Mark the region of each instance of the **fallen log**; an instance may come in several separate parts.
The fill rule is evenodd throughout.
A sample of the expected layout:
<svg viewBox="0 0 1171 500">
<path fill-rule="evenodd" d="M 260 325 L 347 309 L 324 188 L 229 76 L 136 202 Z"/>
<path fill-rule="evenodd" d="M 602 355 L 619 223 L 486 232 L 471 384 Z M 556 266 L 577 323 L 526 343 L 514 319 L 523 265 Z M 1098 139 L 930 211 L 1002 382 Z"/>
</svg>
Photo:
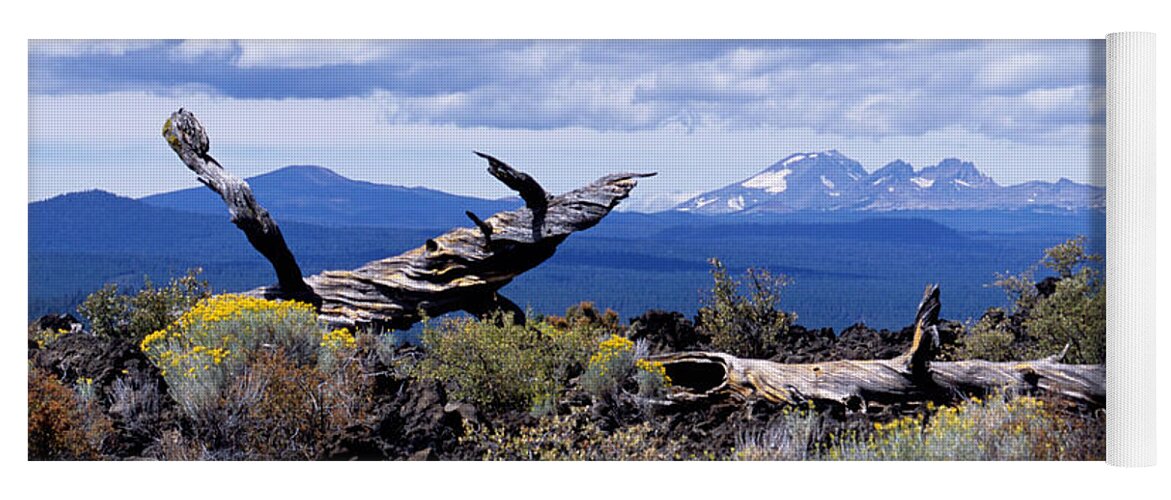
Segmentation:
<svg viewBox="0 0 1171 500">
<path fill-rule="evenodd" d="M 633 173 L 610 174 L 584 187 L 558 195 L 549 195 L 535 179 L 486 154 L 475 153 L 489 162 L 488 173 L 519 194 L 526 206 L 516 210 L 501 212 L 484 219 L 470 212 L 465 212 L 475 227 L 456 228 L 426 241 L 424 245 L 399 255 L 371 262 L 353 270 L 329 271 L 304 278 L 275 221 L 256 201 L 248 184 L 224 169 L 209 153 L 209 140 L 203 127 L 191 112 L 181 109 L 171 115 L 163 127 L 163 136 L 185 165 L 198 176 L 199 180 L 223 198 L 234 224 L 246 234 L 250 243 L 273 265 L 279 284 L 254 290 L 246 293 L 272 299 L 292 299 L 313 303 L 325 322 L 348 325 L 370 325 L 390 329 L 406 329 L 423 318 L 461 310 L 482 316 L 501 310 L 511 313 L 514 321 L 523 321 L 523 310 L 497 292 L 514 278 L 547 260 L 570 234 L 593 227 L 628 195 L 640 178 L 656 175 Z"/>
<path fill-rule="evenodd" d="M 749 400 L 757 398 L 780 404 L 825 403 L 841 405 L 852 410 L 863 410 L 872 402 L 887 404 L 900 402 L 951 400 L 968 395 L 1010 391 L 1020 393 L 1053 395 L 1078 404 L 1101 408 L 1106 400 L 1104 365 L 1069 365 L 1060 362 L 1066 351 L 1043 359 L 1015 362 L 995 362 L 972 360 L 947 362 L 933 361 L 937 345 L 936 325 L 938 321 L 939 287 L 928 287 L 917 316 L 912 347 L 900 356 L 887 360 L 848 360 L 803 364 L 783 364 L 765 360 L 745 359 L 722 353 L 701 351 L 664 354 L 647 358 L 662 363 L 673 385 L 671 398 L 677 400 L 696 400 L 729 396 Z"/>
</svg>

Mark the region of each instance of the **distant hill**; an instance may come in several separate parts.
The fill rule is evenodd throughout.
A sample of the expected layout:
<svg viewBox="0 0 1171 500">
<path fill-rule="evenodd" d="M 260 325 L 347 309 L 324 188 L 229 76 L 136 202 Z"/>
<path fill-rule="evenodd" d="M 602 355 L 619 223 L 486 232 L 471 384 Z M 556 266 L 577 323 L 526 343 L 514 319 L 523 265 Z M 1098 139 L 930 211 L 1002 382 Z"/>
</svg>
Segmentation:
<svg viewBox="0 0 1171 500">
<path fill-rule="evenodd" d="M 509 210 L 521 206 L 519 199 L 490 200 L 454 195 L 426 188 L 411 188 L 352 180 L 323 167 L 313 166 L 290 166 L 247 179 L 258 201 L 282 224 L 288 220 L 327 226 L 442 228 L 469 224 L 463 211 L 470 210 L 483 217 L 502 210 Z M 222 215 L 227 212 L 223 203 L 214 192 L 202 186 L 194 188 L 144 197 L 140 200 L 150 205 L 204 214 Z"/>
<path fill-rule="evenodd" d="M 677 206 L 677 211 L 707 215 L 781 213 L 808 211 L 986 210 L 1059 209 L 1065 210 L 1102 209 L 1105 205 L 1105 192 L 1103 188 L 1075 183 L 1066 179 L 1053 183 L 1037 181 L 1011 186 L 1002 186 L 978 170 L 973 163 L 950 158 L 918 171 L 906 162 L 896 161 L 868 174 L 859 163 L 835 151 L 794 154 L 743 181 L 699 195 Z"/>
<path fill-rule="evenodd" d="M 653 214 L 613 213 L 596 227 L 568 239 L 551 259 L 504 287 L 503 294 L 539 314 L 558 314 L 583 299 L 617 310 L 625 319 L 655 307 L 694 314 L 711 283 L 709 258 L 720 258 L 735 275 L 750 267 L 766 268 L 794 279 L 782 298 L 782 307 L 798 313 L 801 325 L 842 328 L 859 321 L 880 328 L 902 328 L 914 311 L 925 283 L 939 283 L 947 296 L 943 315 L 957 320 L 978 317 L 988 306 L 1003 305 L 1004 293 L 984 285 L 995 280 L 998 272 L 1025 270 L 1043 256 L 1042 250 L 1077 234 L 1088 234 L 1093 251 L 1104 252 L 1105 226 L 1103 211 L 1036 208 L 1017 210 L 949 210 L 760 212 L 759 217 L 714 217 L 675 210 Z M 29 204 L 29 317 L 52 312 L 71 312 L 86 295 L 110 281 L 134 289 L 147 274 L 157 283 L 197 266 L 218 291 L 239 291 L 274 283 L 272 268 L 228 220 L 228 212 L 213 192 L 200 188 L 135 200 L 99 191 L 73 193 Z M 273 213 L 306 275 L 326 269 L 351 269 L 369 261 L 401 253 L 454 226 L 472 227 L 462 212 L 470 207 L 483 217 L 520 202 L 481 200 L 428 191 L 350 181 L 319 167 L 294 167 L 252 179 L 258 197 Z M 819 186 L 846 184 L 859 171 L 844 163 L 794 176 L 788 180 L 811 179 Z M 957 172 L 956 178 L 975 185 L 980 179 Z M 806 196 L 826 196 L 807 189 Z"/>
</svg>

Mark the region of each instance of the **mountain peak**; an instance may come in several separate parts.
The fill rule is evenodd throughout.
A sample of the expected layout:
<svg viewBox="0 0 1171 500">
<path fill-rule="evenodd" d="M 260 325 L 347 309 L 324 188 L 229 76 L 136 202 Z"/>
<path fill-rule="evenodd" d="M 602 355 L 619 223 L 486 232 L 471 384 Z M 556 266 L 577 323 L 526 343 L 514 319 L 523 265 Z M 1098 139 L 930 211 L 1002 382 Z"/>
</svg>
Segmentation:
<svg viewBox="0 0 1171 500">
<path fill-rule="evenodd" d="M 278 169 L 255 177 L 252 179 L 294 179 L 319 185 L 351 181 L 351 179 L 345 177 L 325 167 L 313 165 L 290 165 Z"/>
<path fill-rule="evenodd" d="M 895 179 L 908 179 L 912 177 L 914 173 L 914 169 L 912 165 L 900 159 L 897 159 L 880 168 L 871 174 L 871 178 L 881 178 L 888 177 Z"/>
<path fill-rule="evenodd" d="M 793 154 L 744 180 L 697 196 L 677 206 L 678 211 L 709 214 L 752 213 L 776 213 L 806 211 L 860 210 L 867 211 L 996 209 L 1018 207 L 1055 206 L 1065 208 L 1093 208 L 1101 205 L 1102 189 L 1064 181 L 1056 183 L 1038 182 L 1004 188 L 970 162 L 951 157 L 916 172 L 913 166 L 903 160 L 895 160 L 870 174 L 857 162 L 834 150 L 825 151 Z"/>
</svg>

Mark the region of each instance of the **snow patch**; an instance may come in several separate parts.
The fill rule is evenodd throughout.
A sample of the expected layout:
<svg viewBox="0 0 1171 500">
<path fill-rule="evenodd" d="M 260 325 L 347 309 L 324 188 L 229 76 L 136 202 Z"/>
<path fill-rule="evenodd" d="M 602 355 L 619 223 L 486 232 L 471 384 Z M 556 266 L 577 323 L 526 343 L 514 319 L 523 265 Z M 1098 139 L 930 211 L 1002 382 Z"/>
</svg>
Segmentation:
<svg viewBox="0 0 1171 500">
<path fill-rule="evenodd" d="M 697 209 L 703 208 L 703 207 L 715 202 L 719 199 L 718 197 L 711 199 L 707 199 L 702 197 L 696 200 L 694 208 Z"/>
<path fill-rule="evenodd" d="M 895 192 L 895 188 L 893 187 L 888 187 L 888 192 L 892 193 Z"/>
<path fill-rule="evenodd" d="M 890 178 L 888 177 L 882 177 L 873 182 L 872 183 L 873 187 L 881 184 Z"/>
<path fill-rule="evenodd" d="M 782 163 L 783 166 L 787 166 L 791 164 L 805 159 L 805 156 L 799 154 L 793 156 L 787 160 Z"/>
<path fill-rule="evenodd" d="M 828 195 L 832 197 L 837 197 L 841 195 L 839 194 L 841 193 L 829 191 L 831 192 L 827 192 L 827 196 Z"/>
<path fill-rule="evenodd" d="M 935 181 L 934 179 L 928 179 L 921 177 L 915 177 L 910 179 L 913 183 L 917 185 L 921 188 L 931 188 Z"/>
<path fill-rule="evenodd" d="M 858 174 L 853 172 L 851 172 L 848 174 L 851 179 L 855 181 L 859 180 L 862 177 Z"/>
<path fill-rule="evenodd" d="M 745 205 L 743 196 L 736 196 L 738 197 L 727 200 L 727 206 L 733 210 L 740 211 L 744 209 Z"/>
<path fill-rule="evenodd" d="M 821 176 L 820 177 L 821 183 L 826 187 L 830 189 L 834 189 L 835 185 L 832 181 L 827 178 L 827 177 L 823 175 Z"/>
<path fill-rule="evenodd" d="M 773 172 L 772 171 L 764 172 L 742 183 L 742 187 L 762 189 L 769 193 L 779 193 L 784 192 L 787 188 L 787 184 L 786 177 L 793 172 L 789 169 L 782 170 Z"/>
<path fill-rule="evenodd" d="M 954 184 L 959 185 L 965 187 L 972 187 L 971 184 L 959 179 L 956 179 L 952 181 Z"/>
</svg>

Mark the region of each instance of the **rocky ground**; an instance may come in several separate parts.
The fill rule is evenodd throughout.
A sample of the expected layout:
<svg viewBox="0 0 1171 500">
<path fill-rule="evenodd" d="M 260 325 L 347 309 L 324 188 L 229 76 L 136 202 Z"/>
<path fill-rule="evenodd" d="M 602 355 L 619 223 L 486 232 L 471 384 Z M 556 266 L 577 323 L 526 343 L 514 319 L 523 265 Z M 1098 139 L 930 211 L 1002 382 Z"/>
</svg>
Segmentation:
<svg viewBox="0 0 1171 500">
<path fill-rule="evenodd" d="M 109 459 L 167 458 L 160 448 L 164 429 L 184 429 L 183 417 L 167 394 L 166 383 L 157 370 L 135 346 L 122 339 L 95 336 L 80 330 L 80 323 L 70 316 L 45 316 L 30 325 L 30 331 L 73 331 L 42 347 L 30 332 L 29 364 L 56 375 L 61 381 L 92 379 L 102 409 L 110 418 L 117 433 L 116 444 L 108 449 Z M 536 423 L 536 419 L 524 411 L 485 415 L 472 405 L 450 399 L 441 383 L 412 380 L 390 363 L 375 362 L 367 368 L 374 377 L 374 418 L 347 428 L 328 454 L 333 459 L 479 459 L 480 451 L 459 441 L 468 425 L 513 428 Z M 709 401 L 694 403 L 650 403 L 629 398 L 597 401 L 571 385 L 568 394 L 558 407 L 558 413 L 567 415 L 572 407 L 588 407 L 585 418 L 605 431 L 649 421 L 659 436 L 684 444 L 681 456 L 697 456 L 734 446 L 746 429 L 763 427 L 779 414 L 780 408 L 765 402 Z M 891 358 L 905 351 L 911 342 L 911 327 L 892 333 L 855 325 L 837 335 L 833 330 L 793 327 L 772 359 L 786 364 L 845 359 Z M 645 339 L 653 353 L 703 349 L 708 345 L 689 319 L 676 312 L 651 311 L 631 319 L 627 334 L 634 340 Z M 835 408 L 817 409 L 830 417 L 823 433 L 869 424 L 876 419 L 888 419 L 916 408 L 873 408 L 862 414 L 847 415 Z M 396 363 L 425 355 L 419 347 L 400 345 L 390 358 Z M 960 325 L 946 322 L 940 329 L 943 344 L 953 343 Z"/>
</svg>

